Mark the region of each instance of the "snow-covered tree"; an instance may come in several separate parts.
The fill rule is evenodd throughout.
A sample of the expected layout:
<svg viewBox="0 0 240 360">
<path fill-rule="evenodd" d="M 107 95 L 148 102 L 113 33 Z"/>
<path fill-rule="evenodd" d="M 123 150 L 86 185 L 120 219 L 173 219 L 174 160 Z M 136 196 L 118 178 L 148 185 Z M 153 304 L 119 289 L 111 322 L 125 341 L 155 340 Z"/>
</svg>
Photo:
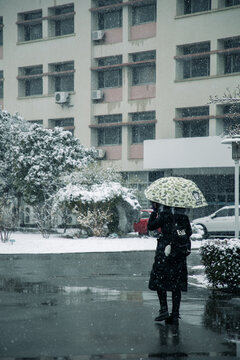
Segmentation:
<svg viewBox="0 0 240 360">
<path fill-rule="evenodd" d="M 30 124 L 17 114 L 12 116 L 11 114 L 6 111 L 0 111 L 0 196 L 6 196 L 18 195 L 18 189 L 14 187 L 15 174 L 12 165 L 12 150 L 14 145 L 16 145 L 19 133 L 24 133 L 30 128 Z"/>
<path fill-rule="evenodd" d="M 228 106 L 229 107 L 228 112 L 228 116 L 232 121 L 228 127 L 226 129 L 226 135 L 230 136 L 230 137 L 238 135 L 239 137 L 240 133 L 240 126 L 239 121 L 240 115 L 240 86 L 239 84 L 234 91 L 229 90 L 231 89 L 226 89 L 225 93 L 221 96 L 217 95 L 213 96 L 210 96 L 210 100 L 209 104 L 224 104 Z"/>
<path fill-rule="evenodd" d="M 95 150 L 83 148 L 78 139 L 73 137 L 71 133 L 60 128 L 46 129 L 34 123 L 27 132 L 20 132 L 17 137 L 17 141 L 12 150 L 12 165 L 15 175 L 15 179 L 14 183 L 23 195 L 26 202 L 33 204 L 38 203 L 43 201 L 61 187 L 61 177 L 63 173 L 69 173 L 75 169 L 80 169 L 85 166 L 90 162 L 94 160 Z"/>
<path fill-rule="evenodd" d="M 49 208 L 52 196 L 62 185 L 61 178 L 63 174 L 67 174 L 76 169 L 80 169 L 86 166 L 95 159 L 96 154 L 96 150 L 84 148 L 80 143 L 78 139 L 74 138 L 71 133 L 60 128 L 55 128 L 54 130 L 46 129 L 39 125 L 29 123 L 17 115 L 11 116 L 7 111 L 0 111 L 0 197 L 6 196 L 14 196 L 19 199 L 24 199 L 25 202 L 35 207 L 34 212 L 40 214 L 38 208 L 39 204 L 45 209 Z M 43 215 L 41 222 L 46 224 L 46 214 Z M 39 214 L 37 219 L 40 221 Z"/>
</svg>

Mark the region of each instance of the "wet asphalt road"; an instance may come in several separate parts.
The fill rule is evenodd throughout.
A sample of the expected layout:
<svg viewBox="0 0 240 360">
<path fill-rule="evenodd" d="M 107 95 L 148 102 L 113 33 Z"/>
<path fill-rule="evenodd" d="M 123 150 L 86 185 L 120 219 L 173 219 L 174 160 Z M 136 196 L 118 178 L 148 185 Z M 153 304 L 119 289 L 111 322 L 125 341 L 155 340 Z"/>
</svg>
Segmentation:
<svg viewBox="0 0 240 360">
<path fill-rule="evenodd" d="M 42 358 L 47 359 L 60 358 L 80 360 L 95 359 L 177 359 L 187 358 L 194 359 L 206 359 L 214 357 L 218 359 L 236 359 L 240 354 L 239 342 L 240 330 L 240 297 L 211 291 L 198 286 L 195 276 L 203 270 L 195 268 L 200 264 L 199 252 L 193 252 L 188 259 L 190 285 L 188 293 L 183 294 L 180 324 L 178 328 L 162 324 L 157 326 L 153 320 L 159 309 L 158 301 L 155 293 L 148 290 L 147 286 L 154 255 L 152 251 L 140 252 L 67 254 L 47 255 L 0 255 L 0 358 Z"/>
</svg>

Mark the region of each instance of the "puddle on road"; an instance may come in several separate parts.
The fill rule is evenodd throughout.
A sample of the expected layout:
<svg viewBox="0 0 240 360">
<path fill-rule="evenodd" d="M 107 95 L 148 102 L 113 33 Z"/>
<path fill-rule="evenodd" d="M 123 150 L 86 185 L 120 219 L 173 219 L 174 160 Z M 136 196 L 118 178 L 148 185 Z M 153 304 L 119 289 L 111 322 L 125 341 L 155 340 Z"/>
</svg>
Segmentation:
<svg viewBox="0 0 240 360">
<path fill-rule="evenodd" d="M 190 360 L 202 359 L 205 360 L 209 358 L 217 359 L 221 359 L 226 357 L 228 360 L 235 359 L 239 356 L 235 351 L 231 351 L 221 353 L 221 352 L 199 352 L 195 353 L 173 352 L 150 353 L 148 354 L 141 353 L 137 354 L 131 353 L 133 354 L 96 354 L 90 355 L 68 356 L 55 356 L 47 357 L 49 356 L 28 358 L 22 357 L 9 357 L 5 358 L 0 357 L 0 360 L 61 360 L 133 360 L 162 359 L 167 359 L 171 360 L 176 359 L 183 359 L 187 358 Z"/>
<path fill-rule="evenodd" d="M 61 303 L 67 305 L 75 305 L 86 302 L 93 301 L 91 302 L 120 301 L 127 301 L 140 302 L 152 300 L 156 300 L 155 294 L 150 292 L 118 290 L 100 287 L 72 286 L 58 286 L 45 282 L 24 282 L 17 278 L 13 279 L 0 279 L 0 292 L 30 295 L 36 295 L 48 297 L 48 299 L 40 303 L 43 305 L 53 306 L 58 304 L 57 297 Z"/>
</svg>

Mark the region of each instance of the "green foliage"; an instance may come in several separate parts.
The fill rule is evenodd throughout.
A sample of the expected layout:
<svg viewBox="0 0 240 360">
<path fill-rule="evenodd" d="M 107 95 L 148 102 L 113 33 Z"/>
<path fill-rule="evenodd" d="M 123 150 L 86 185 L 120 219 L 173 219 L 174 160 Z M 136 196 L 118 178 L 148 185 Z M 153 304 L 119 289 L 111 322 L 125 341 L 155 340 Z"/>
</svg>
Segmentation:
<svg viewBox="0 0 240 360">
<path fill-rule="evenodd" d="M 208 279 L 211 284 L 216 288 L 226 288 L 232 291 L 238 290 L 239 285 L 240 271 L 240 246 L 239 241 L 235 240 L 216 240 L 213 242 L 207 242 L 202 246 L 200 250 L 201 258 L 202 262 L 205 267 L 205 272 Z"/>
</svg>

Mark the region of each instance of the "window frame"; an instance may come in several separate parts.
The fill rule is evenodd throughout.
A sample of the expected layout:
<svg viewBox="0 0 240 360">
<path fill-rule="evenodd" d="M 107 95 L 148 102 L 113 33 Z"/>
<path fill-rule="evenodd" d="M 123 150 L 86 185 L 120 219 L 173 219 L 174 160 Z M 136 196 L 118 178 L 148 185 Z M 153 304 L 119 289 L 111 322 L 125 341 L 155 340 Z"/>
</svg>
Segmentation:
<svg viewBox="0 0 240 360">
<path fill-rule="evenodd" d="M 204 12 L 212 10 L 211 9 L 212 3 L 211 5 L 211 0 L 184 0 L 184 6 L 183 4 L 184 10 L 184 15 L 188 15 L 193 14 L 200 12 Z M 200 1 L 208 3 L 207 4 L 207 9 L 200 10 L 198 9 L 194 9 L 194 6 L 197 5 L 199 6 Z"/>
<path fill-rule="evenodd" d="M 206 41 L 208 42 L 200 43 L 188 44 L 177 46 L 177 53 L 180 52 L 180 55 L 176 55 L 175 58 L 178 63 L 181 64 L 181 79 L 183 80 L 196 78 L 203 77 L 210 77 L 210 57 L 211 53 L 210 48 L 210 41 Z M 203 60 L 206 62 L 203 64 Z"/>
<path fill-rule="evenodd" d="M 240 0 L 225 0 L 225 7 L 229 7 L 236 6 L 240 5 Z M 228 4 L 231 2 L 233 4 Z"/>
<path fill-rule="evenodd" d="M 179 138 L 200 137 L 205 137 L 209 136 L 209 120 L 211 117 L 209 114 L 209 107 L 207 106 L 199 106 L 197 107 L 193 107 L 176 109 L 179 115 L 179 117 L 174 118 L 174 119 L 176 123 L 176 130 L 178 126 L 179 128 L 180 126 L 181 136 L 175 136 Z M 196 134 L 195 130 L 199 131 L 199 125 L 202 125 L 202 134 Z"/>
<path fill-rule="evenodd" d="M 97 123 L 100 125 L 97 129 L 97 146 L 117 146 L 122 145 L 122 114 L 115 114 L 111 115 L 105 115 L 97 116 Z M 117 126 L 118 123 L 121 126 Z M 115 136 L 116 140 L 113 140 Z"/>
<path fill-rule="evenodd" d="M 72 133 L 72 135 L 74 135 L 75 123 L 74 117 L 67 117 L 65 118 L 58 118 L 50 119 L 48 120 L 49 128 L 52 129 L 56 128 L 57 127 L 63 128 L 63 129 Z M 58 123 L 59 121 L 59 125 Z"/>
<path fill-rule="evenodd" d="M 50 36 L 57 37 L 65 36 L 74 34 L 75 26 L 75 21 L 74 17 L 75 17 L 74 3 L 68 3 L 70 4 L 66 4 L 57 6 L 49 7 L 48 9 L 49 17 L 48 15 L 49 28 Z M 67 29 L 66 22 L 70 24 L 69 27 L 70 31 L 62 31 Z M 69 11 L 63 11 L 67 9 L 69 9 Z"/>
<path fill-rule="evenodd" d="M 3 18 L 4 17 L 0 16 L 0 47 L 4 46 L 3 45 L 3 29 L 4 25 L 3 22 Z"/>
<path fill-rule="evenodd" d="M 0 72 L 0 99 L 3 100 L 4 96 L 4 73 L 2 69 Z"/>
<path fill-rule="evenodd" d="M 52 93 L 60 91 L 67 92 L 74 92 L 74 85 L 75 87 L 74 80 L 75 82 L 74 76 L 75 70 L 74 66 L 74 62 L 72 59 L 71 61 L 61 62 L 59 63 L 49 64 L 50 69 L 52 69 L 48 72 L 49 80 L 49 93 Z M 50 84 L 51 85 L 51 89 L 54 89 L 51 92 L 50 88 Z M 69 78 L 66 80 L 67 76 Z"/>
<path fill-rule="evenodd" d="M 19 20 L 17 21 L 18 29 L 18 35 L 19 41 L 24 42 L 33 41 L 37 41 L 43 38 L 43 22 L 42 9 L 39 9 L 35 10 L 25 12 L 19 13 L 18 12 L 18 16 Z M 39 36 L 36 36 L 37 33 L 39 32 Z M 35 16 L 35 15 L 40 15 L 36 17 Z M 38 30 L 36 33 L 36 29 L 38 29 Z"/>
<path fill-rule="evenodd" d="M 121 88 L 122 86 L 122 67 L 116 67 L 122 65 L 122 55 L 115 55 L 117 56 L 112 56 L 101 58 L 98 59 L 98 64 L 100 68 L 103 67 L 105 68 L 98 71 L 98 88 L 100 89 L 113 88 Z M 114 66 L 114 68 L 110 67 Z"/>
<path fill-rule="evenodd" d="M 132 113 L 130 114 L 131 118 L 131 143 L 132 145 L 141 144 L 146 140 L 151 140 L 155 139 L 156 136 L 155 131 L 156 115 L 155 111 L 147 111 L 145 112 L 140 112 Z"/>
<path fill-rule="evenodd" d="M 117 9 L 119 10 L 116 10 L 101 12 L 98 13 L 98 29 L 101 30 L 109 30 L 117 28 L 122 28 L 122 23 L 123 19 L 122 13 L 122 9 Z M 116 17 L 115 21 L 115 25 L 113 21 L 113 16 Z M 109 16 L 109 20 L 108 18 Z"/>
<path fill-rule="evenodd" d="M 22 85 L 24 95 L 22 96 L 26 97 L 37 96 L 42 96 L 43 94 L 43 75 L 44 77 L 43 70 L 43 65 L 36 65 L 32 66 L 28 66 L 19 68 L 19 74 L 20 74 L 17 78 L 21 85 L 22 82 Z M 40 91 L 33 91 L 33 87 L 38 88 L 40 88 Z"/>
<path fill-rule="evenodd" d="M 145 4 L 141 6 L 132 6 L 132 26 L 135 26 L 148 23 L 156 22 L 156 3 L 152 3 L 150 4 Z M 153 18 L 151 19 L 146 20 L 136 19 L 142 14 L 137 14 L 137 12 L 143 11 L 146 15 L 146 12 L 144 12 L 144 9 L 148 8 L 152 7 L 153 7 Z"/>
<path fill-rule="evenodd" d="M 236 37 L 236 38 L 227 39 L 223 40 L 223 44 L 224 50 L 227 51 L 221 55 L 224 57 L 224 74 L 230 74 L 238 72 L 240 72 L 240 37 Z"/>
<path fill-rule="evenodd" d="M 138 86 L 151 84 L 155 84 L 156 82 L 156 52 L 154 49 L 153 51 L 149 51 L 130 54 L 133 61 L 131 64 L 132 68 L 132 86 Z M 150 75 L 146 74 L 150 71 Z"/>
</svg>

